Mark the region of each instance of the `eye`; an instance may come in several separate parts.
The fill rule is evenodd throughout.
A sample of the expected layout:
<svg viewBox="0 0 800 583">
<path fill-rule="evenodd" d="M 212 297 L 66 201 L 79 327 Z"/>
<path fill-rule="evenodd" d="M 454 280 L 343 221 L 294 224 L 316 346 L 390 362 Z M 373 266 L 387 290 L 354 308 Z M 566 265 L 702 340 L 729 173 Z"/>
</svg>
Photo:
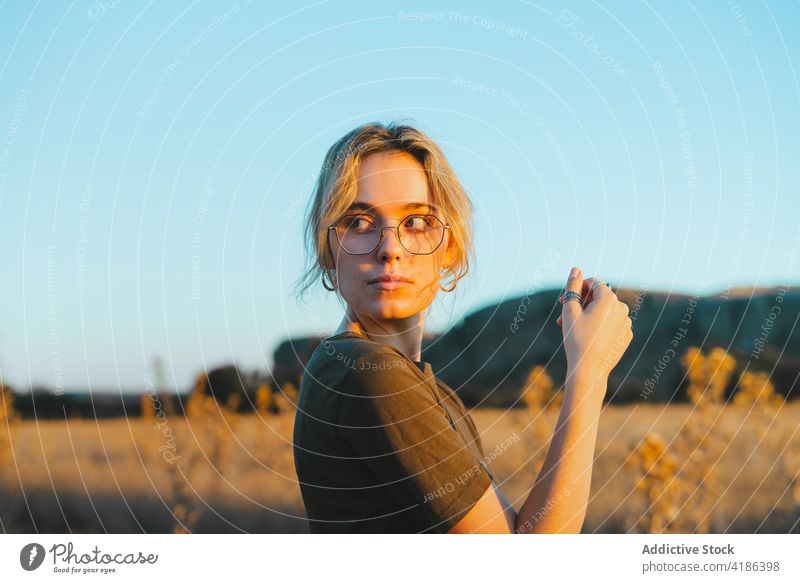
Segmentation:
<svg viewBox="0 0 800 583">
<path fill-rule="evenodd" d="M 433 228 L 435 219 L 431 216 L 419 215 L 414 215 L 407 218 L 404 224 L 404 228 L 413 231 L 424 231 Z"/>
<path fill-rule="evenodd" d="M 346 231 L 354 233 L 365 233 L 375 228 L 375 222 L 367 215 L 351 215 L 346 217 L 342 220 L 341 225 Z"/>
</svg>

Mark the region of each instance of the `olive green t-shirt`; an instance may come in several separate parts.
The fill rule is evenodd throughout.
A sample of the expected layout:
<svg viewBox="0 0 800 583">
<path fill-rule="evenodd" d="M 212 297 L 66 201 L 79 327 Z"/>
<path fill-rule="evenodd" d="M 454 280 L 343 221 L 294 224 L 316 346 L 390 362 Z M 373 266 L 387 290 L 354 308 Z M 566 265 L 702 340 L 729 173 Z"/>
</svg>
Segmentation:
<svg viewBox="0 0 800 583">
<path fill-rule="evenodd" d="M 293 435 L 294 462 L 311 533 L 356 533 L 360 532 L 413 533 L 445 533 L 468 513 L 495 479 L 487 465 L 477 429 L 458 395 L 434 375 L 428 362 L 411 360 L 394 347 L 369 340 L 366 336 L 349 331 L 324 339 L 312 354 L 300 385 Z"/>
</svg>

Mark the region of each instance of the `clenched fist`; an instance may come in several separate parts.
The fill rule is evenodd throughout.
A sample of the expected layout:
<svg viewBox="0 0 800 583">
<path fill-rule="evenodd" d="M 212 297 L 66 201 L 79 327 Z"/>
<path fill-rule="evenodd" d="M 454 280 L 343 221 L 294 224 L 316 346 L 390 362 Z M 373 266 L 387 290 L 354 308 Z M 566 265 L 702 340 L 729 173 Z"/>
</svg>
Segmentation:
<svg viewBox="0 0 800 583">
<path fill-rule="evenodd" d="M 603 283 L 590 290 L 596 278 L 583 279 L 581 271 L 575 266 L 568 277 L 565 292 L 571 290 L 581 295 L 582 301 L 572 300 L 563 304 L 561 316 L 557 320 L 563 331 L 563 338 L 567 359 L 568 375 L 578 371 L 591 375 L 602 375 L 604 380 L 616 365 L 632 340 L 632 320 L 628 317 L 629 307 L 617 298 L 616 294 Z"/>
</svg>

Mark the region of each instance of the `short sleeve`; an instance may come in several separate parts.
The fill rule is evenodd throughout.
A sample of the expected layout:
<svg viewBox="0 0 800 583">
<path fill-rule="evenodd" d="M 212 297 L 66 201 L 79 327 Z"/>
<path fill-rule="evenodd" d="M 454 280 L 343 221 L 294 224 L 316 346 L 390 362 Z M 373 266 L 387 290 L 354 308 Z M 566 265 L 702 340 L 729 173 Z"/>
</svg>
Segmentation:
<svg viewBox="0 0 800 583">
<path fill-rule="evenodd" d="M 467 514 L 492 483 L 492 477 L 469 449 L 461 436 L 452 426 L 444 408 L 438 401 L 422 375 L 407 358 L 389 353 L 378 353 L 356 359 L 343 378 L 338 401 L 337 420 L 341 437 L 358 461 L 367 465 L 375 476 L 375 481 L 387 490 L 398 504 L 408 506 L 420 505 L 431 525 L 425 532 L 446 533 Z"/>
</svg>

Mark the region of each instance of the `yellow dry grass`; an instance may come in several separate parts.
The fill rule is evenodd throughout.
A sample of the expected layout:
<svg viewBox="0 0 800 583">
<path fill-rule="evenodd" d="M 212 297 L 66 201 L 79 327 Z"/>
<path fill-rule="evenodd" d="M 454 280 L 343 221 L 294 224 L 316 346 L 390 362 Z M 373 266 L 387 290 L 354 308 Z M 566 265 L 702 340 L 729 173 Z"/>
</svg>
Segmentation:
<svg viewBox="0 0 800 583">
<path fill-rule="evenodd" d="M 641 494 L 632 507 L 626 525 L 629 531 L 649 533 L 707 533 L 721 528 L 711 526 L 721 497 L 729 492 L 720 478 L 721 456 L 730 449 L 736 433 L 745 430 L 744 426 L 725 426 L 722 422 L 723 414 L 729 407 L 747 415 L 749 432 L 758 438 L 757 442 L 776 448 L 795 434 L 797 427 L 786 426 L 785 430 L 772 429 L 778 410 L 783 404 L 783 399 L 775 393 L 767 374 L 744 371 L 740 376 L 732 402 L 727 406 L 724 392 L 736 368 L 736 361 L 722 348 L 714 348 L 704 355 L 698 347 L 690 347 L 681 359 L 688 380 L 687 393 L 692 406 L 691 412 L 669 444 L 655 432 L 648 433 L 626 462 L 638 472 L 637 491 Z M 785 475 L 788 483 L 794 487 L 792 473 L 798 471 L 796 461 L 776 453 L 775 464 Z M 795 498 L 792 503 L 796 506 L 800 501 Z"/>
<path fill-rule="evenodd" d="M 19 416 L 14 409 L 14 401 L 12 392 L 5 387 L 0 379 L 0 481 L 10 475 L 10 471 L 13 465 L 13 455 L 12 446 L 13 432 L 19 420 Z"/>
<path fill-rule="evenodd" d="M 6 443 L 6 458 L 25 462 L 2 466 L 6 484 L 19 484 L 26 497 L 5 488 L 0 500 L 13 500 L 12 519 L 0 503 L 0 523 L 7 532 L 80 532 L 305 532 L 303 505 L 291 455 L 295 388 L 283 387 L 282 395 L 256 396 L 257 414 L 235 415 L 235 400 L 222 406 L 199 390 L 187 404 L 188 416 L 168 415 L 97 421 L 87 419 L 20 421 L 13 411 L 13 402 L 4 397 L 2 413 L 14 421 L 1 424 L 0 444 Z M 733 371 L 723 355 L 696 352 L 687 359 L 692 403 L 672 405 L 652 403 L 605 407 L 601 415 L 585 532 L 788 532 L 800 516 L 800 431 L 800 402 L 780 403 L 762 377 L 741 375 L 732 401 L 724 406 L 723 377 Z M 545 455 L 560 406 L 560 395 L 544 369 L 533 369 L 523 398 L 528 407 L 508 410 L 478 409 L 471 411 L 487 453 L 515 434 L 524 436 L 491 460 L 491 467 L 504 493 L 518 509 L 529 493 Z"/>
<path fill-rule="evenodd" d="M 533 480 L 539 474 L 548 450 L 556 419 L 553 413 L 557 414 L 563 399 L 563 390 L 555 390 L 554 382 L 547 372 L 544 366 L 537 365 L 532 368 L 527 377 L 521 396 L 524 405 L 529 416 L 529 420 L 521 430 L 523 441 L 530 455 L 525 464 L 525 471 Z"/>
</svg>

